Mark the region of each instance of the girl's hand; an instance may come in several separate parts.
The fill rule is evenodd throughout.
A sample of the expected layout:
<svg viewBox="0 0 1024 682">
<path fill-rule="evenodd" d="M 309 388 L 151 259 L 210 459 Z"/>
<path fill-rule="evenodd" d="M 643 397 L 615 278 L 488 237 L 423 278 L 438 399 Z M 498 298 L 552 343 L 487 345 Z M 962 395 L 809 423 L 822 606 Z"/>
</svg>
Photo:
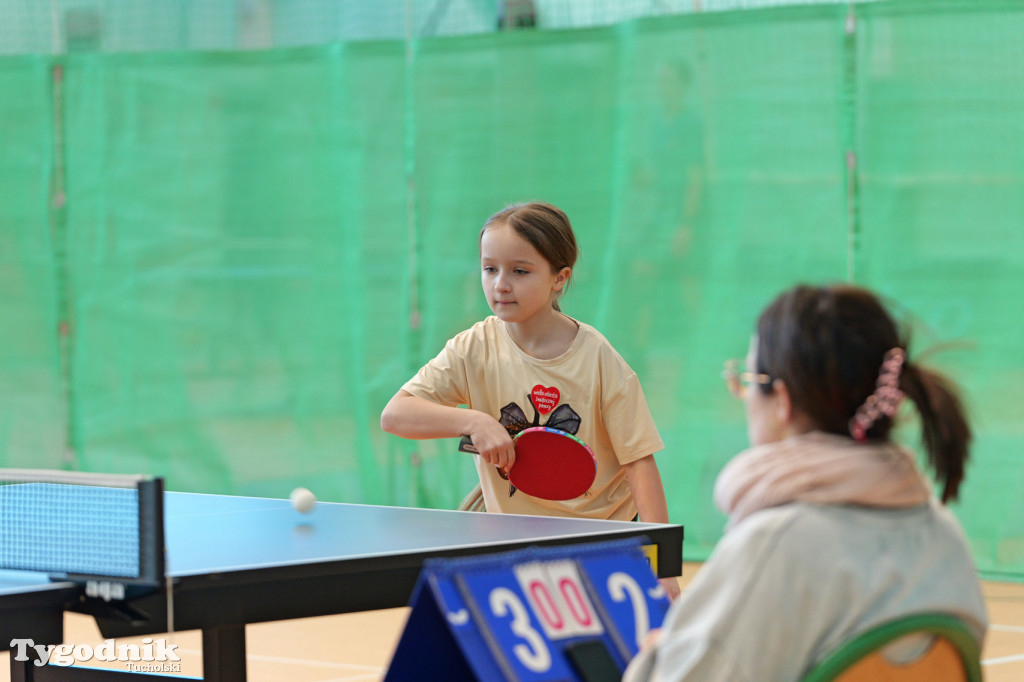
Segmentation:
<svg viewBox="0 0 1024 682">
<path fill-rule="evenodd" d="M 660 641 L 662 636 L 662 632 L 660 628 L 654 628 L 649 631 L 646 636 L 640 647 L 641 650 L 648 649 L 657 645 Z"/>
<path fill-rule="evenodd" d="M 670 601 L 676 600 L 679 596 L 681 592 L 679 584 L 677 579 L 673 577 L 668 577 L 664 578 L 660 578 L 659 581 L 662 586 L 665 590 Z"/>
<path fill-rule="evenodd" d="M 481 457 L 486 461 L 507 473 L 515 462 L 515 454 L 514 443 L 505 428 L 496 420 L 484 413 L 477 413 L 481 417 L 473 424 L 473 428 L 468 434 Z"/>
</svg>

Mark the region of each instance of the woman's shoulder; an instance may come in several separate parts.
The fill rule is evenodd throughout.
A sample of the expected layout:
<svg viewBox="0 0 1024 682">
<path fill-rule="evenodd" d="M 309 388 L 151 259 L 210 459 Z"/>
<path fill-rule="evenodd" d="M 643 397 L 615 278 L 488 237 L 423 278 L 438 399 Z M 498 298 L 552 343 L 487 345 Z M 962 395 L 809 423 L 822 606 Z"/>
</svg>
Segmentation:
<svg viewBox="0 0 1024 682">
<path fill-rule="evenodd" d="M 722 542 L 734 551 L 745 553 L 753 548 L 808 568 L 814 571 L 840 561 L 842 557 L 869 556 L 877 546 L 890 546 L 894 554 L 914 553 L 909 549 L 924 538 L 936 552 L 953 558 L 966 554 L 962 531 L 952 514 L 935 500 L 925 504 L 903 508 L 878 508 L 853 505 L 827 505 L 798 502 L 758 511 L 745 519 L 723 537 Z"/>
<path fill-rule="evenodd" d="M 829 536 L 835 536 L 837 528 L 849 526 L 864 526 L 886 528 L 924 520 L 943 513 L 930 504 L 904 508 L 882 508 L 853 505 L 821 504 L 806 502 L 794 502 L 757 511 L 745 519 L 726 535 L 757 537 L 771 536 L 773 542 L 778 542 L 787 534 L 823 534 Z"/>
<path fill-rule="evenodd" d="M 808 505 L 796 503 L 767 508 L 754 513 L 744 519 L 724 535 L 720 543 L 721 548 L 747 552 L 752 545 L 768 549 L 777 549 L 790 538 L 799 535 L 802 527 L 808 520 Z"/>
<path fill-rule="evenodd" d="M 719 545 L 722 551 L 745 555 L 753 553 L 764 556 L 789 557 L 807 555 L 806 559 L 812 563 L 829 554 L 828 545 L 834 542 L 842 543 L 843 529 L 851 523 L 850 513 L 857 514 L 849 507 L 823 505 L 795 502 L 759 510 L 745 518 L 724 535 Z"/>
</svg>

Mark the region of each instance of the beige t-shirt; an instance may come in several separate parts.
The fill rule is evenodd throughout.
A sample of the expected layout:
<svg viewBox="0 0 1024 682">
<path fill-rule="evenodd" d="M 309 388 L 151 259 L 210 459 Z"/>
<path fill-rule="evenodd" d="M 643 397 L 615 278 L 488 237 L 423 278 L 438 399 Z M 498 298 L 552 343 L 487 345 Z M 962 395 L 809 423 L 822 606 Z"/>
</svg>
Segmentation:
<svg viewBox="0 0 1024 682">
<path fill-rule="evenodd" d="M 597 460 L 597 478 L 587 494 L 569 501 L 540 500 L 513 489 L 495 468 L 474 454 L 486 508 L 491 512 L 629 520 L 637 514 L 621 465 L 651 455 L 664 447 L 653 420 L 637 376 L 605 338 L 594 328 L 578 321 L 579 331 L 566 353 L 552 359 L 537 359 L 516 346 L 499 317 L 491 316 L 451 339 L 442 351 L 403 386 L 404 390 L 418 397 L 448 406 L 464 405 L 491 415 L 507 427 L 549 426 L 569 431 L 589 445 Z"/>
</svg>

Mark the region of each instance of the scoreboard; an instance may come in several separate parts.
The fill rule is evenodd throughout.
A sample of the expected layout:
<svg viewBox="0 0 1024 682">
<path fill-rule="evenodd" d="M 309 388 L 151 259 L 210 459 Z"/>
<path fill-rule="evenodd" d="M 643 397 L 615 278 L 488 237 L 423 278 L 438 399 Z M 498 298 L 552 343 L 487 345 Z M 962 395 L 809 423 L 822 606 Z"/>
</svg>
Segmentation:
<svg viewBox="0 0 1024 682">
<path fill-rule="evenodd" d="M 509 682 L 594 682 L 618 679 L 651 629 L 661 626 L 670 602 L 653 572 L 642 538 L 618 541 L 531 549 L 468 558 L 427 560 L 410 601 L 412 609 L 385 679 L 389 681 L 416 680 L 505 680 Z"/>
</svg>

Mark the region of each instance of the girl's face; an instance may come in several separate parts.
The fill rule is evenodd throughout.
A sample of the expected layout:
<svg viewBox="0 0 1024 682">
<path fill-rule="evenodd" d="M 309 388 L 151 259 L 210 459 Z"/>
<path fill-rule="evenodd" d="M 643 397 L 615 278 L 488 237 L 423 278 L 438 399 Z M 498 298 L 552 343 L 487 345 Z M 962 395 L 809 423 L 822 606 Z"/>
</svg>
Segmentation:
<svg viewBox="0 0 1024 682">
<path fill-rule="evenodd" d="M 540 313 L 550 313 L 555 296 L 562 290 L 571 273 L 571 269 L 567 267 L 558 272 L 552 272 L 552 266 L 532 245 L 506 224 L 492 225 L 484 231 L 480 241 L 482 287 L 489 306 L 495 315 L 506 322 L 517 323 L 528 321 Z"/>
</svg>

